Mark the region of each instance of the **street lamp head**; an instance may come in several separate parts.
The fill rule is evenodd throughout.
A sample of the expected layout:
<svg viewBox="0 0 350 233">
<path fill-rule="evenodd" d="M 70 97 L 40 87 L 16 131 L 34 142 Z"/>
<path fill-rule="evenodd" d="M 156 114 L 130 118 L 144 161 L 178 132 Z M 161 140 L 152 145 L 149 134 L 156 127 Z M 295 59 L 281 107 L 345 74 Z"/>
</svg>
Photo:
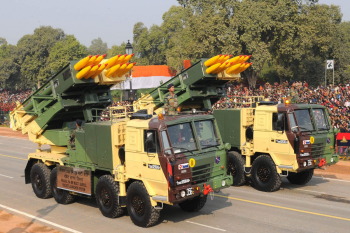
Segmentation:
<svg viewBox="0 0 350 233">
<path fill-rule="evenodd" d="M 126 54 L 130 54 L 128 55 L 132 54 L 133 49 L 132 44 L 131 46 L 129 39 L 125 47 L 126 53 Z"/>
</svg>

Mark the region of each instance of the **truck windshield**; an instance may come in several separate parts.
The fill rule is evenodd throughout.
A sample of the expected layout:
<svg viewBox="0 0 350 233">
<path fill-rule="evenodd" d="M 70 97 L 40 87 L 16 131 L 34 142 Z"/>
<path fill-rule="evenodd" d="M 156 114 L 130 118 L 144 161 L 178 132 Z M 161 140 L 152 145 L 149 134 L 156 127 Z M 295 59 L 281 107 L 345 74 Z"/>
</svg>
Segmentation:
<svg viewBox="0 0 350 233">
<path fill-rule="evenodd" d="M 324 111 L 324 109 L 313 109 L 313 113 L 315 117 L 316 127 L 317 125 L 318 130 L 328 130 L 329 128 L 328 123 L 327 125 L 327 121 L 325 117 L 326 115 Z"/>
<path fill-rule="evenodd" d="M 173 146 L 174 152 L 175 154 L 187 151 L 197 150 L 197 148 L 193 130 L 190 123 L 181 123 L 183 124 L 179 124 L 168 126 L 168 131 L 171 144 Z"/>
<path fill-rule="evenodd" d="M 215 132 L 216 132 L 214 128 L 213 122 L 210 120 L 204 120 L 206 121 L 202 121 L 194 122 L 196 130 L 201 147 L 202 148 L 212 147 L 215 146 L 220 145 L 219 139 L 218 138 Z"/>
<path fill-rule="evenodd" d="M 295 110 L 295 115 L 300 131 L 314 131 L 314 127 L 311 120 L 310 114 L 308 109 L 304 109 L 302 110 Z"/>
</svg>

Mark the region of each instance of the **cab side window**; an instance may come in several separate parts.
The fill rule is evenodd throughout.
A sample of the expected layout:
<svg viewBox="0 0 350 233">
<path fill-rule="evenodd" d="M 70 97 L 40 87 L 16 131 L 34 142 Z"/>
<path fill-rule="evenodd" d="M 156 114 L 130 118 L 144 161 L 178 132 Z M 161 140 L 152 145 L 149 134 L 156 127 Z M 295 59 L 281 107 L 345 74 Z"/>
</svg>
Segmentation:
<svg viewBox="0 0 350 233">
<path fill-rule="evenodd" d="M 144 151 L 148 153 L 156 153 L 160 151 L 159 144 L 158 136 L 157 131 L 153 130 L 145 130 L 144 133 Z"/>
<path fill-rule="evenodd" d="M 284 126 L 283 130 L 282 127 L 278 127 L 277 125 L 278 117 L 278 113 L 273 113 L 272 120 L 272 130 L 279 131 L 285 130 L 283 131 L 289 131 L 289 127 L 286 114 L 284 112 L 283 115 Z"/>
</svg>

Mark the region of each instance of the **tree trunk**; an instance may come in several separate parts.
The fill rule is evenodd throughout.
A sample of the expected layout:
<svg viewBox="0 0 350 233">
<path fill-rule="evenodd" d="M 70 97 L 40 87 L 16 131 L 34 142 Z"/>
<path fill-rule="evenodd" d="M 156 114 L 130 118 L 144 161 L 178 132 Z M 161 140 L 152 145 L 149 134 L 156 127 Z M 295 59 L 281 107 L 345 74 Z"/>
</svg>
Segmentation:
<svg viewBox="0 0 350 233">
<path fill-rule="evenodd" d="M 256 88 L 254 87 L 256 87 L 257 75 L 256 76 L 255 72 L 250 72 L 246 74 L 249 86 Z"/>
</svg>

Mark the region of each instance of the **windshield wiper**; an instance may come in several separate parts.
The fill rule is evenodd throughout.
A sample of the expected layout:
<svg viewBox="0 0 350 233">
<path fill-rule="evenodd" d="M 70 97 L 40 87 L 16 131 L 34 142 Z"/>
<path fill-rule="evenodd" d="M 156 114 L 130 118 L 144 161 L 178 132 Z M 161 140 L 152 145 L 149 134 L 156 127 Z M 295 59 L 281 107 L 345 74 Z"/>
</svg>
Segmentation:
<svg viewBox="0 0 350 233">
<path fill-rule="evenodd" d="M 314 130 L 306 129 L 308 128 L 298 126 L 300 130 L 301 129 L 305 129 L 304 130 L 312 132 Z"/>
<path fill-rule="evenodd" d="M 181 150 L 182 149 L 191 153 L 194 155 L 194 153 L 192 151 L 185 148 L 177 147 L 172 147 L 176 149 L 180 149 Z M 181 151 L 180 150 L 180 152 L 181 152 Z"/>
</svg>

